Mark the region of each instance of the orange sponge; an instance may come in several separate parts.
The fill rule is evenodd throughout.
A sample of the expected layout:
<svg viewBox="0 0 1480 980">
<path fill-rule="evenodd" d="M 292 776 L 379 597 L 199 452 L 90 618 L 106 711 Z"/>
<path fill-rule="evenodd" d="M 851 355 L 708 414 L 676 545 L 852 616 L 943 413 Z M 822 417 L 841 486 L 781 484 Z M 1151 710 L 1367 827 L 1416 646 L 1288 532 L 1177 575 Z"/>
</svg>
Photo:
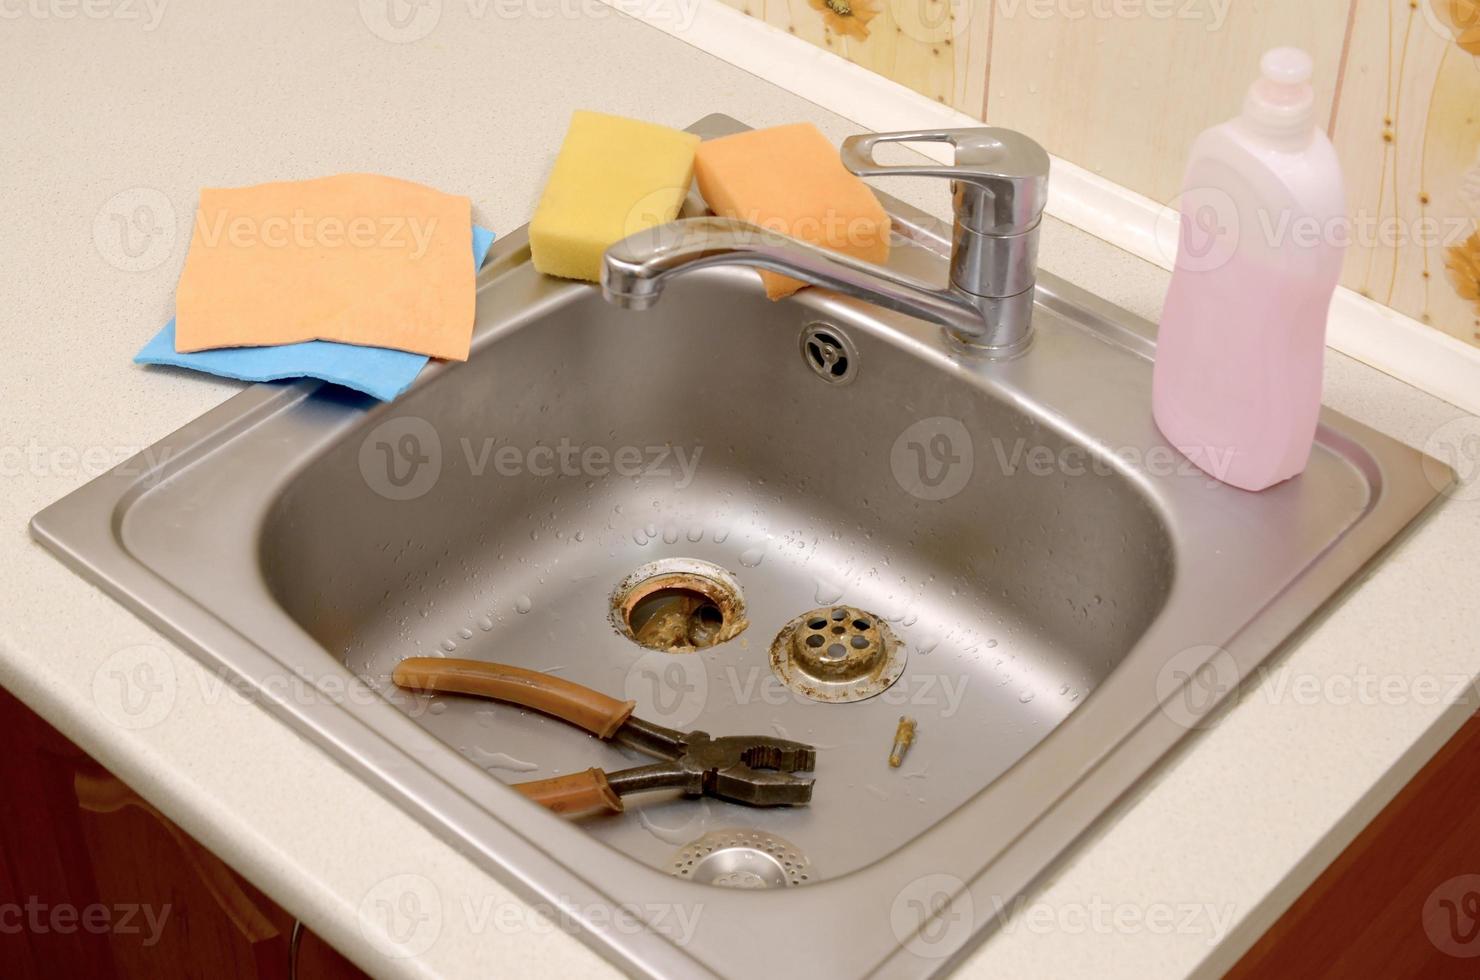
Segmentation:
<svg viewBox="0 0 1480 980">
<path fill-rule="evenodd" d="M 734 218 L 879 264 L 888 259 L 890 219 L 866 184 L 844 168 L 833 145 L 812 124 L 802 123 L 741 133 L 700 143 L 695 155 L 695 173 L 704 199 L 718 216 Z M 806 284 L 791 278 L 762 271 L 767 295 L 774 300 L 790 295 Z"/>
</svg>

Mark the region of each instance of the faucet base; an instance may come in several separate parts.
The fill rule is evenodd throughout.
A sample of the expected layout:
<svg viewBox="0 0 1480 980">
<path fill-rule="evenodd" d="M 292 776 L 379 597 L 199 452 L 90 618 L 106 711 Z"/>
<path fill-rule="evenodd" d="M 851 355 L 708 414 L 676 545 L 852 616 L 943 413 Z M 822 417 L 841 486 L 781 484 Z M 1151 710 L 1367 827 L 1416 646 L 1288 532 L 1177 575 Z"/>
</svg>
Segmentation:
<svg viewBox="0 0 1480 980">
<path fill-rule="evenodd" d="M 1031 286 L 1017 294 L 1004 297 L 968 296 L 981 312 L 985 323 L 990 325 L 986 332 L 967 334 L 948 328 L 944 328 L 953 345 L 964 352 L 996 359 L 1004 359 L 1018 356 L 1030 346 L 1032 337 L 1031 327 L 1036 291 L 1035 287 Z"/>
</svg>

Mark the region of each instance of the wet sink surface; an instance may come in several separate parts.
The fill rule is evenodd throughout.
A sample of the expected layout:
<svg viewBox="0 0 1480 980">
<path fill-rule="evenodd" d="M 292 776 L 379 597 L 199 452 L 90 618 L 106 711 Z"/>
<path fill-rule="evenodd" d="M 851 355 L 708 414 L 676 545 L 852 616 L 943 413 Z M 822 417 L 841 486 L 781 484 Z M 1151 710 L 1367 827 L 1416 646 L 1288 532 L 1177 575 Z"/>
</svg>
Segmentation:
<svg viewBox="0 0 1480 980">
<path fill-rule="evenodd" d="M 885 342 L 858 330 L 855 380 L 840 387 L 821 381 L 798 352 L 796 314 L 751 294 L 742 274 L 691 286 L 648 314 L 621 314 L 582 288 L 550 315 L 500 341 L 479 366 L 402 401 L 378 427 L 319 456 L 279 494 L 262 530 L 262 568 L 274 596 L 303 628 L 354 671 L 385 687 L 393 665 L 405 656 L 454 655 L 531 666 L 638 702 L 638 715 L 673 728 L 700 725 L 713 733 L 778 733 L 819 745 L 822 760 L 814 805 L 783 812 L 720 802 L 642 802 L 639 816 L 587 820 L 591 833 L 646 863 L 664 867 L 677 846 L 717 827 L 753 826 L 781 834 L 804 850 L 820 876 L 837 877 L 879 858 L 937 822 L 1022 757 L 1112 671 L 1158 612 L 1172 583 L 1172 546 L 1153 506 L 1130 480 L 1114 470 L 1081 478 L 1001 475 L 990 445 L 974 446 L 968 431 L 1067 454 L 1066 438 L 922 360 L 892 355 Z M 853 704 L 820 704 L 783 686 L 769 667 L 771 638 L 794 616 L 844 600 L 888 621 L 910 651 L 908 671 L 885 695 Z M 750 626 L 737 638 L 697 653 L 648 652 L 609 624 L 610 597 L 621 579 L 646 562 L 698 558 L 731 571 L 743 591 Z M 634 764 L 576 730 L 511 707 L 386 691 L 419 724 L 504 780 Z M 898 772 L 885 763 L 899 715 L 917 719 L 921 737 Z M 934 440 L 942 458 L 923 463 L 940 485 L 919 484 L 918 447 Z"/>
<path fill-rule="evenodd" d="M 1442 490 L 1442 467 L 1331 412 L 1306 475 L 1259 496 L 1215 485 L 1165 446 L 1149 417 L 1150 326 L 1044 276 L 1031 350 L 1009 363 L 963 361 L 932 326 L 810 291 L 773 305 L 743 270 L 687 276 L 650 312 L 618 311 L 590 287 L 539 277 L 517 232 L 501 242 L 481 276 L 477 336 L 469 363 L 433 369 L 404 398 L 386 407 L 316 385 L 253 388 L 155 447 L 159 468 L 111 473 L 37 516 L 36 536 L 218 670 L 238 680 L 398 804 L 523 891 L 577 910 L 641 906 L 649 929 L 593 929 L 582 936 L 627 968 L 671 975 L 740 972 L 923 975 L 946 969 L 998 922 L 994 913 L 1049 868 L 1225 696 L 1413 521 Z M 398 692 L 388 675 L 402 657 L 471 657 L 543 670 L 637 702 L 637 715 L 666 726 L 799 738 L 819 747 L 813 805 L 764 811 L 713 800 L 630 797 L 627 814 L 564 823 L 504 789 L 500 783 L 638 762 L 567 725 L 502 704 Z M 891 689 L 856 703 L 818 703 L 786 687 L 770 669 L 772 637 L 798 615 L 842 605 L 866 611 L 901 639 L 908 663 Z M 648 562 L 705 560 L 729 572 L 742 593 L 748 627 L 727 642 L 682 654 L 646 649 L 612 625 L 613 590 Z M 805 880 L 761 893 L 698 884 L 668 875 L 681 848 L 709 833 L 738 830 L 784 838 L 807 863 Z M 940 227 L 926 217 L 892 204 L 904 232 L 894 263 L 923 277 L 944 278 Z M 820 370 L 806 341 L 821 328 L 847 352 L 846 371 Z M 918 721 L 918 737 L 898 770 L 886 761 L 899 716 Z M 702 911 L 678 936 L 671 909 Z"/>
</svg>

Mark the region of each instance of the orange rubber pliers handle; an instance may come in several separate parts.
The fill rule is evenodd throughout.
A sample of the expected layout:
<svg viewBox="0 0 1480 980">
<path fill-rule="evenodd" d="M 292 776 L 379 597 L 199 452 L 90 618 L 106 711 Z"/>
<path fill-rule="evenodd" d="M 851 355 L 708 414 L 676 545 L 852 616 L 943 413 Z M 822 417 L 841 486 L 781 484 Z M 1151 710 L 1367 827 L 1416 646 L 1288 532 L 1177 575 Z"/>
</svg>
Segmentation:
<svg viewBox="0 0 1480 980">
<path fill-rule="evenodd" d="M 604 739 L 612 737 L 635 709 L 635 701 L 619 701 L 592 689 L 552 675 L 503 664 L 455 658 L 420 657 L 403 660 L 394 668 L 393 679 L 398 686 L 415 690 L 474 695 L 524 706 L 562 719 Z M 621 813 L 623 807 L 619 796 L 611 787 L 603 770 L 594 768 L 583 772 L 517 784 L 512 787 L 527 797 L 557 813 L 572 813 L 598 809 Z"/>
</svg>

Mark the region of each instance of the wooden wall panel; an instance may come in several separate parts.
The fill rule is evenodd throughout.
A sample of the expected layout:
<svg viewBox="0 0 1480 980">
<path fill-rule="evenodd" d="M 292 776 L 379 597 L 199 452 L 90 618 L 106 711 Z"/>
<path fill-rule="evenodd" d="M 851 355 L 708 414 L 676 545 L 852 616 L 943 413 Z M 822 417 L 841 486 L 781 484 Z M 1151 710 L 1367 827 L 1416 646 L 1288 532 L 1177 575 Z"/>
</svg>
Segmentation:
<svg viewBox="0 0 1480 980">
<path fill-rule="evenodd" d="M 1264 51 L 1275 46 L 1298 45 L 1314 55 L 1322 120 L 1329 118 L 1352 0 L 1275 0 L 1268 2 L 1201 0 L 1133 4 L 1107 0 L 1054 0 L 1050 6 L 1066 10 L 1143 11 L 1137 16 L 1032 17 L 1033 0 L 993 0 L 992 55 L 985 117 L 993 123 L 1030 132 L 1057 155 L 1163 203 L 1177 196 L 1190 144 L 1198 132 L 1237 113 Z M 1171 15 L 1151 16 L 1152 9 Z"/>
<path fill-rule="evenodd" d="M 1480 0 L 720 0 L 968 114 L 1032 134 L 1057 155 L 1160 202 L 1175 200 L 1191 141 L 1203 129 L 1236 114 L 1263 51 L 1279 45 L 1297 45 L 1313 53 L 1321 118 L 1335 141 L 1345 167 L 1353 219 L 1343 282 L 1363 294 L 1471 344 L 1480 345 Z"/>
<path fill-rule="evenodd" d="M 980 116 L 989 52 L 990 4 L 1000 0 L 724 0 L 720 1 L 961 111 Z"/>
<path fill-rule="evenodd" d="M 1480 216 L 1480 5 L 1468 0 L 1359 0 L 1346 72 L 1343 78 L 1334 137 L 1344 165 L 1357 244 L 1348 253 L 1343 282 L 1349 287 L 1470 343 L 1480 342 L 1480 240 L 1473 236 Z"/>
</svg>

